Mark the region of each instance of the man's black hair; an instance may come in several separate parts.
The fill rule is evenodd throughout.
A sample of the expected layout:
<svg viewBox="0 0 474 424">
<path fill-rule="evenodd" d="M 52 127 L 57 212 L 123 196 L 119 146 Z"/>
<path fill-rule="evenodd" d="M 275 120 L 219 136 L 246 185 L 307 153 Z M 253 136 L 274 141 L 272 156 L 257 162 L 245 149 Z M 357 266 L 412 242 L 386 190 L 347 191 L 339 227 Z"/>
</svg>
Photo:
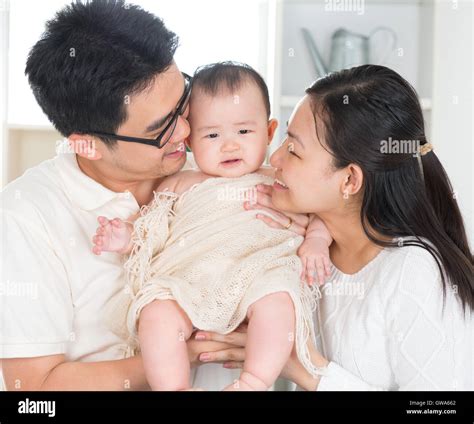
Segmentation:
<svg viewBox="0 0 474 424">
<path fill-rule="evenodd" d="M 123 0 L 93 0 L 85 2 L 74 2 L 60 10 L 53 19 L 46 23 L 46 29 L 41 38 L 30 51 L 25 72 L 39 105 L 57 130 L 64 136 L 92 131 L 115 133 L 117 129 L 127 118 L 127 97 L 146 89 L 156 76 L 170 68 L 179 38 L 166 28 L 161 19 L 135 5 L 126 4 Z M 103 139 L 110 145 L 116 144 L 113 140 Z"/>
<path fill-rule="evenodd" d="M 193 78 L 193 89 L 201 89 L 205 93 L 214 96 L 224 89 L 234 93 L 241 87 L 242 83 L 249 80 L 255 83 L 261 92 L 267 114 L 268 119 L 271 112 L 268 88 L 264 80 L 259 73 L 250 66 L 242 63 L 230 61 L 224 61 L 203 66 L 197 69 Z"/>
</svg>

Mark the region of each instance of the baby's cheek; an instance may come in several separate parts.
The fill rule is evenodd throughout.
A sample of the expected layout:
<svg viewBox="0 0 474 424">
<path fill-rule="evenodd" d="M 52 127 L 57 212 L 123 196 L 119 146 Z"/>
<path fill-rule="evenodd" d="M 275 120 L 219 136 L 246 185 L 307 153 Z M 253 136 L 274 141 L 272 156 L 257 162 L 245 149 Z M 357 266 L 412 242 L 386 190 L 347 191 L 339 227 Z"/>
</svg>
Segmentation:
<svg viewBox="0 0 474 424">
<path fill-rule="evenodd" d="M 263 164 L 266 156 L 267 150 L 267 144 L 263 145 L 261 144 L 257 149 L 257 147 L 246 152 L 247 160 L 253 164 L 257 165 L 259 167 Z"/>
<path fill-rule="evenodd" d="M 215 153 L 210 149 L 206 149 L 200 148 L 193 152 L 195 161 L 197 165 L 203 172 L 208 173 L 213 173 L 210 171 L 214 171 L 218 164 L 218 158 Z"/>
</svg>

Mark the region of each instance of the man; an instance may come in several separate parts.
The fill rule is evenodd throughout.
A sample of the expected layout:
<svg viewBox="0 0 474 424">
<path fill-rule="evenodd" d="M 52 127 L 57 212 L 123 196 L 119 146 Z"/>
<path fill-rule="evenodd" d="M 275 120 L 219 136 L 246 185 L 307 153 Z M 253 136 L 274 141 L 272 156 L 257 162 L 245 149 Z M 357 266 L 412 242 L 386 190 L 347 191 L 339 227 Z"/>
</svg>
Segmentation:
<svg viewBox="0 0 474 424">
<path fill-rule="evenodd" d="M 92 253 L 91 237 L 96 228 L 98 215 L 127 218 L 152 199 L 153 189 L 163 177 L 178 172 L 187 161 L 183 143 L 189 133 L 187 101 L 190 89 L 189 77 L 181 73 L 173 60 L 178 41 L 176 35 L 167 29 L 159 18 L 133 5 L 126 5 L 120 0 L 94 0 L 88 3 L 73 3 L 63 9 L 47 24 L 45 33 L 32 49 L 27 62 L 26 73 L 38 103 L 58 131 L 67 138 L 73 153 L 60 151 L 56 158 L 41 163 L 7 186 L 1 195 L 3 232 L 2 243 L 2 284 L 5 289 L 0 299 L 0 355 L 4 380 L 7 390 L 107 390 L 146 389 L 147 385 L 140 356 L 124 358 L 125 344 L 106 325 L 105 308 L 109 300 L 122 289 L 125 277 L 120 259 L 111 253 L 97 256 Z M 229 348 L 230 359 L 235 359 L 235 346 L 217 342 L 192 340 L 188 345 L 191 363 L 197 365 L 199 353 Z M 230 371 L 219 368 L 225 374 L 224 380 L 202 373 L 199 385 L 204 385 L 212 379 L 216 383 L 206 388 L 220 388 L 234 379 Z"/>
</svg>

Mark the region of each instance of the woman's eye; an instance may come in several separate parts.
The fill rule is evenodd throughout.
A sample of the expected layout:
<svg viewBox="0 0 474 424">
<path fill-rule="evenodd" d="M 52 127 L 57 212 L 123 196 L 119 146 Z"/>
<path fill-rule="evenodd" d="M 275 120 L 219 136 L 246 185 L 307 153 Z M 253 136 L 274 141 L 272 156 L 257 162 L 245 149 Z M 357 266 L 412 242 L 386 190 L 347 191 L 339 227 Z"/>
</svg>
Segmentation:
<svg viewBox="0 0 474 424">
<path fill-rule="evenodd" d="M 244 135 L 250 133 L 251 131 L 247 129 L 241 129 L 243 130 L 239 130 L 239 134 L 243 134 Z"/>
<path fill-rule="evenodd" d="M 297 157 L 300 157 L 295 153 L 294 152 L 294 143 L 290 142 L 291 143 L 288 143 L 287 151 L 291 154 Z"/>
<path fill-rule="evenodd" d="M 206 134 L 206 138 L 214 139 L 218 137 L 218 134 L 216 133 L 212 133 L 207 135 Z"/>
</svg>

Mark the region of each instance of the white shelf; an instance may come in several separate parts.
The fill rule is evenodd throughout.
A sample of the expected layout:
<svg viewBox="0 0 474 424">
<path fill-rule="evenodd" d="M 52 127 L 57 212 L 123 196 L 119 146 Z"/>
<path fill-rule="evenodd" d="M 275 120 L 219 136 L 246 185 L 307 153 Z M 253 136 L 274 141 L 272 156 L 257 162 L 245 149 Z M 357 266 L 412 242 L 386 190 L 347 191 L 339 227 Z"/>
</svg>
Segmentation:
<svg viewBox="0 0 474 424">
<path fill-rule="evenodd" d="M 434 22 L 434 11 L 436 3 L 426 0 L 407 1 L 403 0 L 366 0 L 364 14 L 344 12 L 332 13 L 325 10 L 326 2 L 321 0 L 280 0 L 274 3 L 274 24 L 269 39 L 268 50 L 274 52 L 269 64 L 268 74 L 273 74 L 270 87 L 272 98 L 272 106 L 273 116 L 281 122 L 287 121 L 292 110 L 303 96 L 305 90 L 317 76 L 301 31 L 303 27 L 310 30 L 325 64 L 329 61 L 331 46 L 331 36 L 339 28 L 344 28 L 357 33 L 366 35 L 376 28 L 382 26 L 391 28 L 397 35 L 397 42 L 394 49 L 381 64 L 392 68 L 410 82 L 415 88 L 420 98 L 421 107 L 424 113 L 426 135 L 431 136 L 431 124 L 434 105 L 433 82 Z M 276 138 L 281 140 L 284 136 L 282 127 L 277 130 Z M 383 43 L 379 48 L 379 54 L 382 49 Z"/>
</svg>

